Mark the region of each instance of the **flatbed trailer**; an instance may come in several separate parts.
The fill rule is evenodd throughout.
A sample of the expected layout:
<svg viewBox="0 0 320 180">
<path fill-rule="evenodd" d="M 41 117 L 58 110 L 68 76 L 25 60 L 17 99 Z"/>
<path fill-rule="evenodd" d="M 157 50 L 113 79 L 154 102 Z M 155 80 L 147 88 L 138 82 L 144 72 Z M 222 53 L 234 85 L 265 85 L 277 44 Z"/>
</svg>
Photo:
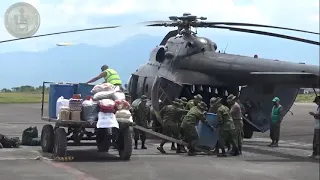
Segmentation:
<svg viewBox="0 0 320 180">
<path fill-rule="evenodd" d="M 109 150 L 111 146 L 116 147 L 119 153 L 120 159 L 125 160 L 129 160 L 131 156 L 132 152 L 132 134 L 130 128 L 134 123 L 129 121 L 125 119 L 117 119 L 119 125 L 119 129 L 115 128 L 106 128 L 100 129 L 96 128 L 97 121 L 68 120 L 61 120 L 44 116 L 44 100 L 45 88 L 47 84 L 51 84 L 55 82 L 43 82 L 42 96 L 41 115 L 41 120 L 53 123 L 55 125 L 49 124 L 44 125 L 41 134 L 41 146 L 43 152 L 53 153 L 53 157 L 63 157 L 67 155 L 67 142 L 71 140 L 77 145 L 80 146 L 82 141 L 87 140 L 95 140 L 99 151 L 105 152 Z M 66 84 L 77 84 L 75 83 L 63 83 Z M 88 131 L 89 129 L 94 131 Z"/>
</svg>

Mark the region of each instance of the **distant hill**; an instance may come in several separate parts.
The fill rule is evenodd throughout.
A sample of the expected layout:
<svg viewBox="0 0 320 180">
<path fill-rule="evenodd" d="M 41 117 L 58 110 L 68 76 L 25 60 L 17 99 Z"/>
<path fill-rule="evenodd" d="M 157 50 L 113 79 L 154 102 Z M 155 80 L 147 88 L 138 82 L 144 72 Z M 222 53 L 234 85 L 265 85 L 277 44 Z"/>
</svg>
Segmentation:
<svg viewBox="0 0 320 180">
<path fill-rule="evenodd" d="M 87 81 L 99 73 L 102 64 L 106 64 L 118 71 L 125 83 L 130 76 L 131 72 L 134 72 L 139 66 L 148 61 L 151 50 L 160 43 L 163 37 L 159 37 L 144 35 L 137 35 L 117 45 L 110 47 L 100 47 L 83 44 L 65 47 L 55 47 L 46 51 L 38 52 L 17 52 L 0 54 L 1 67 L 0 76 L 0 88 L 9 88 L 24 85 L 39 86 L 44 81 L 73 82 L 83 82 Z M 232 36 L 222 36 L 210 38 L 218 44 L 218 49 L 223 50 L 228 43 L 227 53 L 241 54 L 251 56 L 258 53 L 259 57 L 274 58 L 284 60 L 290 60 L 296 62 L 304 62 L 314 64 L 318 64 L 319 58 L 318 50 L 316 47 L 286 40 L 281 40 L 274 38 L 268 38 L 261 36 L 251 35 L 247 36 L 243 35 L 236 35 Z"/>
</svg>

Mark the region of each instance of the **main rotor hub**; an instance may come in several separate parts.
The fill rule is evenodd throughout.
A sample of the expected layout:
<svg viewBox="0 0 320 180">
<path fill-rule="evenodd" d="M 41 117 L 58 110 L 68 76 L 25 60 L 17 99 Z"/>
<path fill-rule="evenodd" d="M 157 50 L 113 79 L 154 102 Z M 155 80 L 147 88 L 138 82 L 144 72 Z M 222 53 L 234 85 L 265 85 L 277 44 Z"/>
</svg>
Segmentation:
<svg viewBox="0 0 320 180">
<path fill-rule="evenodd" d="M 191 28 L 193 26 L 197 26 L 198 19 L 199 20 L 207 20 L 207 17 L 198 17 L 189 13 L 183 13 L 183 15 L 181 16 L 171 16 L 168 18 L 172 21 L 175 21 L 177 24 L 179 32 L 179 34 L 188 34 L 192 33 Z"/>
</svg>

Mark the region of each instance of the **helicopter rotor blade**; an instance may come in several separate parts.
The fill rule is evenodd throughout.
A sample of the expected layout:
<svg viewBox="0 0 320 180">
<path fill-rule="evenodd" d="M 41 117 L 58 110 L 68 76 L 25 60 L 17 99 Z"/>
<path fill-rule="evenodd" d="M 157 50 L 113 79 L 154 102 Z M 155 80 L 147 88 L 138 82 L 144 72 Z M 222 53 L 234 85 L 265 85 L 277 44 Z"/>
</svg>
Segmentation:
<svg viewBox="0 0 320 180">
<path fill-rule="evenodd" d="M 228 22 L 200 22 L 200 24 L 206 24 L 203 26 L 211 25 L 209 26 L 216 25 L 222 25 L 239 26 L 244 26 L 257 27 L 261 27 L 270 28 L 279 29 L 295 31 L 300 32 L 313 34 L 320 35 L 320 33 L 308 31 L 296 29 L 283 27 L 275 26 L 266 25 L 258 24 L 244 23 Z"/>
<path fill-rule="evenodd" d="M 66 31 L 52 33 L 44 34 L 33 36 L 21 38 L 12 39 L 0 41 L 0 43 L 4 43 L 13 41 L 17 41 L 19 40 L 35 38 L 49 36 L 63 34 L 73 33 L 78 32 L 89 31 L 98 30 L 107 29 L 111 29 L 121 27 L 119 26 L 103 26 L 105 27 L 100 27 L 92 28 L 82 29 Z"/>
<path fill-rule="evenodd" d="M 233 31 L 249 33 L 263 35 L 276 37 L 286 39 L 302 42 L 310 44 L 319 45 L 320 45 L 320 42 L 310 40 L 296 37 L 292 36 L 285 35 L 281 34 L 268 32 L 256 30 L 241 28 L 232 27 L 226 26 L 217 26 L 213 25 L 215 26 L 207 26 L 211 28 L 223 29 L 227 29 L 231 31 Z"/>
</svg>

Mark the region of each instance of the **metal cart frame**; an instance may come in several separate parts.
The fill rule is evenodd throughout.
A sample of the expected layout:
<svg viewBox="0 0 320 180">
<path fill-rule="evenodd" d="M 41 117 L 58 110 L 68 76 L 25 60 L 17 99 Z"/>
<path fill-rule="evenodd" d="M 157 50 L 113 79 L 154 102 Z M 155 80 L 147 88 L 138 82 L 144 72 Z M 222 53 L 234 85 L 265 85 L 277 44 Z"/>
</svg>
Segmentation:
<svg viewBox="0 0 320 180">
<path fill-rule="evenodd" d="M 77 120 L 63 120 L 55 119 L 48 117 L 44 117 L 44 101 L 46 85 L 57 83 L 55 82 L 43 82 L 42 92 L 41 115 L 41 120 L 53 123 L 55 125 L 49 124 L 44 125 L 41 132 L 41 146 L 43 152 L 53 153 L 53 157 L 62 157 L 66 156 L 67 148 L 67 142 L 72 139 L 74 143 L 79 146 L 81 145 L 81 141 L 86 140 L 95 140 L 98 146 L 98 150 L 104 152 L 109 150 L 112 145 L 118 149 L 119 153 L 120 159 L 125 160 L 129 160 L 131 156 L 132 152 L 132 138 L 130 127 L 135 124 L 123 119 L 117 119 L 119 123 L 119 129 L 96 129 L 96 123 L 98 122 L 93 122 Z M 65 84 L 77 85 L 79 83 L 60 83 Z M 98 137 L 101 131 L 104 137 Z M 117 134 L 116 139 L 112 139 L 114 134 Z M 87 131 L 89 128 L 94 130 L 94 132 Z"/>
</svg>

